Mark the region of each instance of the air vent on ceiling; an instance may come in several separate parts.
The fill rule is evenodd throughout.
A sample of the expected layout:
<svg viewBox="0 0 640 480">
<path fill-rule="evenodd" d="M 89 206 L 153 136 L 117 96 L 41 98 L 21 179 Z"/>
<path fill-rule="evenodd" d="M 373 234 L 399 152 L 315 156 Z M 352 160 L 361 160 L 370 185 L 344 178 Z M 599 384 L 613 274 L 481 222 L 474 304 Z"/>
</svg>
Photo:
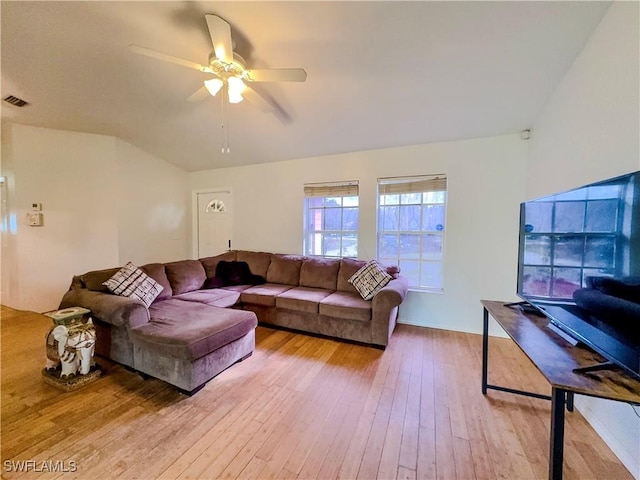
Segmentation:
<svg viewBox="0 0 640 480">
<path fill-rule="evenodd" d="M 28 103 L 28 102 L 12 95 L 7 95 L 3 100 L 8 103 L 17 107 L 23 107 L 29 104 Z"/>
</svg>

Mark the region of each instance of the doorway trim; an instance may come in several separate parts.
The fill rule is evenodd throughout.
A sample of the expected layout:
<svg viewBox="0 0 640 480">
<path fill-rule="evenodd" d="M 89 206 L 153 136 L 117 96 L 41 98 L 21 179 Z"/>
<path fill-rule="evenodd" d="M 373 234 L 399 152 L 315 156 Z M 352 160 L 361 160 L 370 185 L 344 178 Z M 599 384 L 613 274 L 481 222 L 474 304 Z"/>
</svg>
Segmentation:
<svg viewBox="0 0 640 480">
<path fill-rule="evenodd" d="M 198 205 L 198 195 L 203 194 L 226 193 L 233 195 L 232 188 L 206 188 L 204 189 L 200 189 L 192 190 L 192 239 L 191 258 L 197 260 L 199 257 L 199 228 Z"/>
</svg>

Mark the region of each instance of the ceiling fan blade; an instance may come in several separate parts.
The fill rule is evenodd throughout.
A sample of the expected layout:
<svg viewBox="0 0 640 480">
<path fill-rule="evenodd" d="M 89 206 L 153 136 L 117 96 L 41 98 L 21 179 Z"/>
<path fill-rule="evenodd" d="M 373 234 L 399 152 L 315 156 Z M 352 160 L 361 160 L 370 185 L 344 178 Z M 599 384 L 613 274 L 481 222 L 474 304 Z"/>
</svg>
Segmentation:
<svg viewBox="0 0 640 480">
<path fill-rule="evenodd" d="M 209 97 L 210 95 L 209 91 L 208 90 L 205 86 L 203 86 L 190 96 L 187 99 L 188 102 L 199 102 Z"/>
<path fill-rule="evenodd" d="M 206 14 L 205 16 L 212 43 L 214 48 L 215 55 L 217 59 L 225 63 L 229 64 L 233 62 L 233 49 L 230 25 L 220 17 L 210 14 Z"/>
<path fill-rule="evenodd" d="M 275 82 L 279 81 L 302 82 L 306 81 L 307 75 L 305 70 L 301 68 L 284 68 L 282 69 L 255 69 L 245 70 L 245 76 L 248 81 L 259 82 Z"/>
<path fill-rule="evenodd" d="M 144 47 L 133 44 L 129 46 L 129 50 L 134 53 L 165 61 L 183 66 L 207 73 L 212 73 L 210 68 L 188 60 L 183 59 L 166 54 Z"/>
<path fill-rule="evenodd" d="M 255 90 L 250 87 L 251 86 L 246 86 L 242 93 L 242 97 L 260 109 L 263 113 L 273 113 L 277 111 L 277 108 L 270 102 Z"/>
</svg>

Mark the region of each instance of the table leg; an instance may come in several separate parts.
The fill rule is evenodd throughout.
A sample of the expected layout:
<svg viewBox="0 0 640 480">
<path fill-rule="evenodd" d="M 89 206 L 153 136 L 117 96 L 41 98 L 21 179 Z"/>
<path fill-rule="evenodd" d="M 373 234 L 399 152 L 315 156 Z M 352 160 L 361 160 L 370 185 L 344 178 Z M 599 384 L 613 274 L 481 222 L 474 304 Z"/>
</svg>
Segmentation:
<svg viewBox="0 0 640 480">
<path fill-rule="evenodd" d="M 565 404 L 568 392 L 560 388 L 552 387 L 552 394 L 550 441 L 549 468 L 549 480 L 561 480 L 563 473 L 563 458 L 564 426 Z"/>
<path fill-rule="evenodd" d="M 574 393 L 572 392 L 567 392 L 566 395 L 567 407 L 567 411 L 572 412 L 574 411 Z"/>
<path fill-rule="evenodd" d="M 488 317 L 489 319 L 488 311 L 485 307 L 483 310 L 483 339 L 482 362 L 482 394 L 486 396 L 487 390 L 487 384 L 488 376 L 487 372 L 488 368 Z"/>
</svg>

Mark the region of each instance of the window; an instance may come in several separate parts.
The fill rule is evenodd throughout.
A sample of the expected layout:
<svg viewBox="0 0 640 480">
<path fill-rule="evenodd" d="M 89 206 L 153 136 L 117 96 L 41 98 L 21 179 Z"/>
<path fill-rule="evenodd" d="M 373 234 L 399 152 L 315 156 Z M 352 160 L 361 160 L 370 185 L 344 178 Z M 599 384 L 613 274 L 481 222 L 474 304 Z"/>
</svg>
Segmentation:
<svg viewBox="0 0 640 480">
<path fill-rule="evenodd" d="M 625 244 L 625 239 L 619 235 L 624 207 L 624 188 L 619 185 L 590 186 L 590 187 L 557 195 L 546 201 L 528 202 L 525 207 L 525 220 L 524 255 L 522 259 L 522 288 L 524 293 L 542 298 L 571 300 L 576 289 L 586 286 L 586 278 L 590 276 L 613 276 L 619 269 L 616 263 Z"/>
<path fill-rule="evenodd" d="M 359 201 L 358 196 L 358 181 L 315 184 L 305 184 L 304 189 L 305 198 L 304 213 L 304 254 L 331 257 L 356 257 L 358 244 Z"/>
<path fill-rule="evenodd" d="M 410 288 L 434 291 L 443 291 L 443 254 L 446 200 L 446 176 L 431 176 L 390 178 L 378 179 L 378 236 L 377 257 L 382 263 L 399 265 L 403 275 L 409 279 Z"/>
</svg>

